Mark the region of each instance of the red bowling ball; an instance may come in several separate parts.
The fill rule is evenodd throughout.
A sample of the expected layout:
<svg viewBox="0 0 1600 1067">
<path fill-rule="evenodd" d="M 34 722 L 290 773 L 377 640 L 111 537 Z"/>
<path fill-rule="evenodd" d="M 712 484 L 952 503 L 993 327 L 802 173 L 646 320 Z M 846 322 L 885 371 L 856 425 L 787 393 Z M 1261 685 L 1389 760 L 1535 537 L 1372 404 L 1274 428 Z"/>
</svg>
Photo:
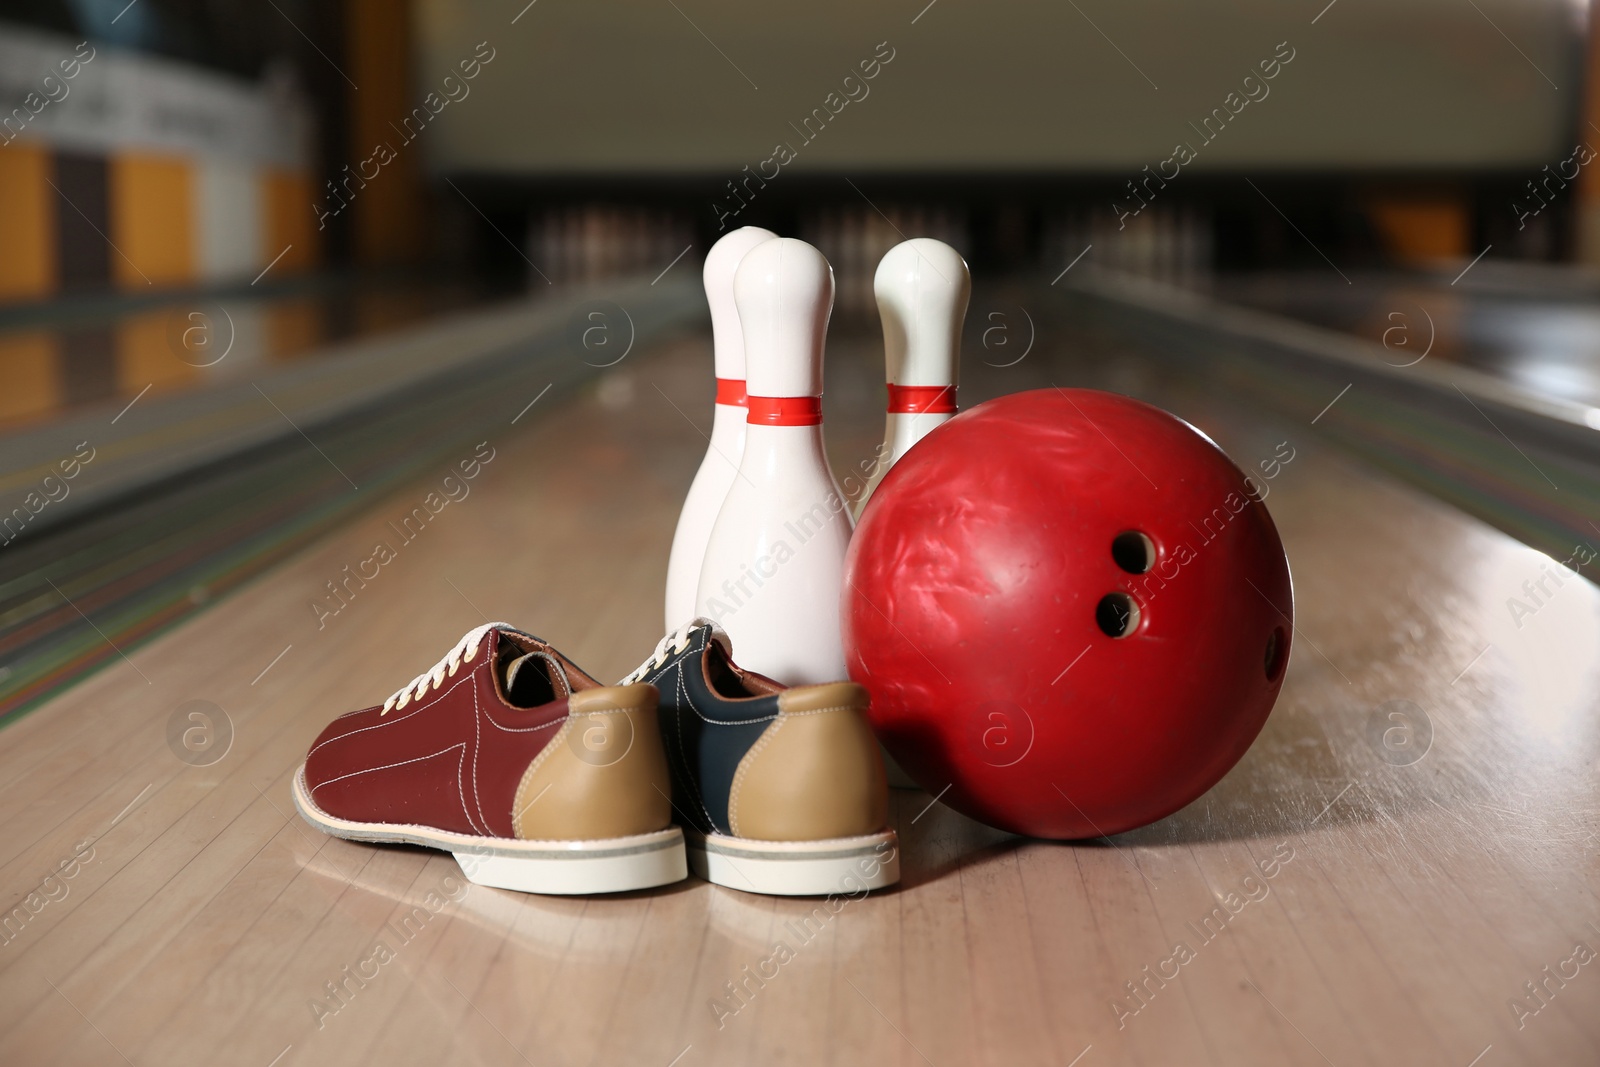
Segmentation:
<svg viewBox="0 0 1600 1067">
<path fill-rule="evenodd" d="M 921 786 L 969 816 L 1005 830 L 1044 838 L 1075 839 L 1119 833 L 1160 819 L 1198 798 L 1234 766 L 1260 732 L 1281 687 L 1292 634 L 1292 588 L 1286 557 L 1261 493 L 1208 437 L 1169 413 L 1131 398 L 1090 390 L 1052 389 L 1014 394 L 978 405 L 931 432 L 893 467 L 863 513 L 849 549 L 842 607 L 845 648 L 851 676 L 871 690 L 873 724 L 887 749 Z"/>
</svg>

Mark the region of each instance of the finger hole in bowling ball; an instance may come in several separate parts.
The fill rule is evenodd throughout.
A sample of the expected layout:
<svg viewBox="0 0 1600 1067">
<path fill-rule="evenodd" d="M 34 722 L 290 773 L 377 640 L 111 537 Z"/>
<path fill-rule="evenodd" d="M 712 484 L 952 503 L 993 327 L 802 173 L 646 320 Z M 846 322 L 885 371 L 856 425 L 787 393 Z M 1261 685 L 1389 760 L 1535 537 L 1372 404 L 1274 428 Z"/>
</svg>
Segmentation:
<svg viewBox="0 0 1600 1067">
<path fill-rule="evenodd" d="M 1281 626 L 1272 632 L 1267 641 L 1264 656 L 1264 665 L 1266 677 L 1269 682 L 1275 681 L 1282 671 L 1285 661 L 1285 634 Z"/>
<path fill-rule="evenodd" d="M 1115 592 L 1102 597 L 1096 608 L 1096 623 L 1103 632 L 1112 638 L 1123 638 L 1137 627 L 1139 620 L 1139 610 L 1135 601 L 1125 593 Z"/>
<path fill-rule="evenodd" d="M 1113 559 L 1122 570 L 1134 574 L 1142 574 L 1148 571 L 1155 561 L 1155 551 L 1153 543 L 1144 533 L 1130 529 L 1119 534 L 1113 539 L 1111 550 Z"/>
</svg>

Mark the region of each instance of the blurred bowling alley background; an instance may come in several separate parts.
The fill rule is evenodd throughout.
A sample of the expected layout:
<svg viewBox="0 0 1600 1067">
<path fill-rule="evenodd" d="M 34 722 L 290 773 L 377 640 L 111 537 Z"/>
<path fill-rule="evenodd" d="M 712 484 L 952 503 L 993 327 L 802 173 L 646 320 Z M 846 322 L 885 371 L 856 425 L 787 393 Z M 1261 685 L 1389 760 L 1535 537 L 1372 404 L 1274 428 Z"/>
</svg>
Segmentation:
<svg viewBox="0 0 1600 1067">
<path fill-rule="evenodd" d="M 941 239 L 970 263 L 976 292 L 963 334 L 964 399 L 1020 389 L 1037 365 L 1089 349 L 1049 337 L 1049 321 L 1136 344 L 1219 377 L 1271 408 L 1333 409 L 1319 433 L 1547 552 L 1592 534 L 1592 497 L 1555 486 L 1594 486 L 1592 437 L 1600 421 L 1600 220 L 1593 35 L 1583 2 L 1340 4 L 1299 17 L 1268 3 L 1093 10 L 1034 3 L 979 9 L 944 1 L 915 12 L 814 1 L 756 14 L 735 5 L 383 2 L 237 4 L 194 0 L 58 0 L 0 4 L 0 439 L 4 443 L 0 710 L 17 711 L 113 656 L 41 570 L 60 566 L 125 640 L 143 640 L 268 567 L 360 507 L 359 477 L 305 449 L 322 426 L 375 481 L 398 483 L 477 429 L 483 411 L 468 369 L 495 367 L 568 390 L 605 375 L 614 399 L 644 386 L 610 363 L 648 340 L 705 329 L 697 270 L 718 235 L 751 224 L 812 242 L 836 271 L 829 405 L 881 404 L 872 275 L 885 251 L 911 236 Z M 1096 362 L 1111 387 L 1137 392 L 1132 364 Z M 80 446 L 94 458 L 48 486 L 41 480 Z M 993 373 L 1032 358 L 1010 381 Z"/>
<path fill-rule="evenodd" d="M 1134 13 L 1031 3 L 979 9 L 944 1 L 914 12 L 813 1 L 758 14 L 733 5 L 381 2 L 235 4 L 194 0 L 59 0 L 0 4 L 0 440 L 4 445 L 0 710 L 17 711 L 114 656 L 43 573 L 57 566 L 126 641 L 141 641 L 266 568 L 361 506 L 352 472 L 307 452 L 320 426 L 379 484 L 397 483 L 478 430 L 482 399 L 466 369 L 499 368 L 569 390 L 605 374 L 614 400 L 642 385 L 610 365 L 638 344 L 705 328 L 696 272 L 718 235 L 748 224 L 808 240 L 828 256 L 837 277 L 828 403 L 874 408 L 881 394 L 872 275 L 885 251 L 910 236 L 941 239 L 971 264 L 976 293 L 963 335 L 964 399 L 1037 384 L 991 372 L 1088 350 L 1047 336 L 1053 320 L 1197 367 L 1270 407 L 1304 411 L 1345 448 L 1561 559 L 1593 526 L 1594 490 L 1593 436 L 1600 423 L 1600 215 L 1595 37 L 1581 2 L 1345 4 L 1290 18 L 1278 4 L 1159 5 Z M 1137 374 L 1114 359 L 1095 364 L 1111 387 L 1137 392 Z M 82 449 L 71 479 L 55 468 Z"/>
</svg>

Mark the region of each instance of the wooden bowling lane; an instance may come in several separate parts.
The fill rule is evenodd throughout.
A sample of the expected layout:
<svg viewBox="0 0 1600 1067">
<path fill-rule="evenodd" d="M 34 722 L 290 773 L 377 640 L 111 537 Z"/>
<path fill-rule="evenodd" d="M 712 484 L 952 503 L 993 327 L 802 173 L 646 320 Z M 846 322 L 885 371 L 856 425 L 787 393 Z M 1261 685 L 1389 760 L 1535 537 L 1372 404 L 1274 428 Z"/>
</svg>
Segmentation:
<svg viewBox="0 0 1600 1067">
<path fill-rule="evenodd" d="M 293 816 L 288 781 L 311 739 L 332 715 L 383 699 L 484 619 L 510 619 L 552 640 L 599 676 L 619 677 L 652 649 L 676 509 L 704 449 L 712 398 L 705 336 L 638 350 L 595 386 L 489 439 L 496 455 L 470 487 L 319 625 L 326 584 L 397 536 L 389 526 L 435 488 L 446 467 L 416 479 L 279 567 L 0 732 L 0 952 L 0 1060 L 30 1064 L 778 1064 L 1425 1064 L 1592 1063 L 1600 1057 L 1600 902 L 1595 894 L 1600 823 L 1600 592 L 1583 579 L 1548 580 L 1531 615 L 1507 610 L 1551 569 L 1545 558 L 1484 525 L 1346 459 L 1309 426 L 1241 405 L 1198 374 L 1181 379 L 1116 336 L 1049 326 L 1024 360 L 969 347 L 962 400 L 1055 383 L 1120 388 L 1170 407 L 1212 435 L 1247 469 L 1292 448 L 1267 484 L 1297 584 L 1297 636 L 1282 698 L 1257 743 L 1225 781 L 1177 816 L 1106 842 L 1026 842 L 971 823 L 918 791 L 894 794 L 905 884 L 832 911 L 820 901 L 754 897 L 696 882 L 613 898 L 547 899 L 466 886 L 446 855 L 327 839 Z M 838 471 L 867 458 L 881 430 L 882 358 L 871 335 L 835 330 L 829 360 L 829 448 Z M 184 763 L 182 729 L 214 746 Z"/>
</svg>

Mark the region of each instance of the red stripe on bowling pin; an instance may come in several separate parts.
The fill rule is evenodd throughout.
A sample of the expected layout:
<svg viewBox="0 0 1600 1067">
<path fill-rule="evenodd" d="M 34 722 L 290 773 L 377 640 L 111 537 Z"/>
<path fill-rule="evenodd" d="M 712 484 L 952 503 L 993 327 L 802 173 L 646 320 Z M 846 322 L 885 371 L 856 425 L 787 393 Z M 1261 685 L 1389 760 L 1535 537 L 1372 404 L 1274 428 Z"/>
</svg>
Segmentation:
<svg viewBox="0 0 1600 1067">
<path fill-rule="evenodd" d="M 958 411 L 955 385 L 928 386 L 900 385 L 888 382 L 888 399 L 887 412 L 891 414 L 918 414 L 925 413 L 952 414 Z"/>
<path fill-rule="evenodd" d="M 770 397 L 748 396 L 747 423 L 753 425 L 786 426 L 812 426 L 822 423 L 821 397 Z"/>
</svg>

